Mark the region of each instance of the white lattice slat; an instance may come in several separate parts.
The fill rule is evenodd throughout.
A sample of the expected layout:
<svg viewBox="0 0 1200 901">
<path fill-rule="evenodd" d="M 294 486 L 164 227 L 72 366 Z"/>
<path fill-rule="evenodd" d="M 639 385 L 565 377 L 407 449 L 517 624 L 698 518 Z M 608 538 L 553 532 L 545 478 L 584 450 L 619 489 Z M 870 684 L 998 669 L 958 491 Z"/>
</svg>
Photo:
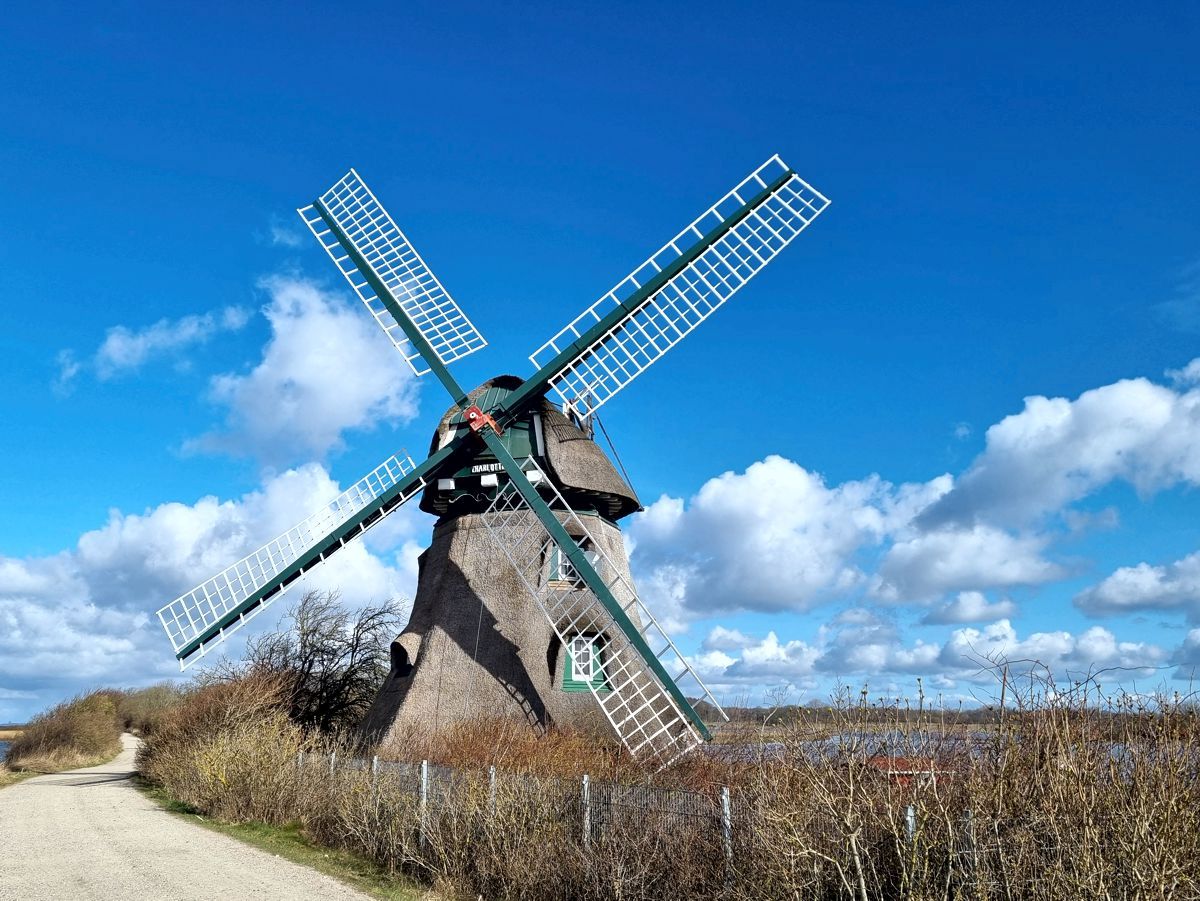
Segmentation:
<svg viewBox="0 0 1200 901">
<path fill-rule="evenodd" d="M 794 174 L 776 155 L 752 173 L 651 257 L 529 357 L 537 368 L 542 368 L 672 266 L 691 249 L 740 214 L 742 218 L 695 259 L 567 362 L 549 383 L 560 399 L 584 415 L 595 411 L 701 323 L 752 278 L 817 217 L 829 205 L 829 200 Z M 783 179 L 781 183 L 763 197 L 765 190 Z M 754 202 L 748 213 L 743 208 Z"/>
<path fill-rule="evenodd" d="M 180 665 L 184 667 L 251 619 L 286 591 L 291 581 L 253 605 L 246 603 L 289 567 L 369 505 L 402 481 L 415 468 L 411 458 L 393 456 L 318 511 L 259 549 L 158 610 L 158 617 L 177 654 L 202 640 Z M 338 549 L 404 503 L 424 487 L 424 481 L 419 478 L 375 517 L 344 536 L 328 553 Z M 237 614 L 216 632 L 213 627 L 232 615 Z"/>
<path fill-rule="evenodd" d="M 482 519 L 566 648 L 572 634 L 601 631 L 607 638 L 603 647 L 603 684 L 588 682 L 592 694 L 624 745 L 634 755 L 666 766 L 702 743 L 702 737 L 651 669 L 644 656 L 601 601 L 579 580 L 550 579 L 549 568 L 555 541 L 510 480 L 500 487 Z M 640 636 L 683 694 L 704 699 L 724 719 L 722 708 L 626 579 L 618 572 L 593 536 L 594 569 L 631 619 L 641 624 Z M 567 505 L 553 484 L 531 458 L 525 466 L 539 474 L 538 485 L 554 493 L 548 501 L 571 533 L 590 535 L 584 521 Z"/>
<path fill-rule="evenodd" d="M 419 331 L 444 365 L 486 347 L 487 342 L 469 320 L 354 169 L 318 198 L 319 204 L 340 229 L 414 327 Z M 321 214 L 317 203 L 297 210 L 358 296 L 418 376 L 430 371 L 383 300 L 378 296 Z"/>
</svg>

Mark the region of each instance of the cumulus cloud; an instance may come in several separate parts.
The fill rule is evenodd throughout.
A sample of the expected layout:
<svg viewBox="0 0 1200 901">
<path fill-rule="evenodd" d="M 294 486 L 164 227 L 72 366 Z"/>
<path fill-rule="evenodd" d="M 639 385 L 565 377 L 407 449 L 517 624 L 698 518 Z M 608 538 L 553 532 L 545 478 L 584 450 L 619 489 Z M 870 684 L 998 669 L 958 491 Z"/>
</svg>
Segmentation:
<svg viewBox="0 0 1200 901">
<path fill-rule="evenodd" d="M 135 515 L 112 511 L 103 527 L 85 533 L 74 548 L 51 556 L 23 558 L 0 557 L 0 684 L 8 690 L 57 689 L 60 694 L 98 683 L 123 685 L 171 675 L 177 671 L 169 645 L 152 613 L 165 603 L 274 538 L 337 495 L 340 488 L 320 465 L 310 464 L 273 477 L 260 488 L 232 501 L 205 496 L 194 504 L 166 503 Z M 292 590 L 338 589 L 348 604 L 410 595 L 415 586 L 415 557 L 424 534 L 424 515 L 404 507 L 359 541 L 351 543 Z"/>
<path fill-rule="evenodd" d="M 1144 562 L 1131 566 L 1119 568 L 1101 582 L 1079 593 L 1074 600 L 1074 605 L 1090 615 L 1109 615 L 1149 610 L 1173 610 L 1185 612 L 1191 620 L 1200 619 L 1200 551 L 1167 565 L 1154 566 Z"/>
<path fill-rule="evenodd" d="M 816 642 L 782 641 L 773 630 L 761 639 L 747 638 L 740 648 L 725 642 L 729 633 L 722 629 L 716 640 L 724 650 L 709 650 L 690 660 L 704 678 L 724 694 L 772 684 L 812 687 L 820 676 L 869 681 L 902 677 L 926 677 L 935 688 L 953 690 L 960 682 L 988 684 L 994 680 L 993 663 L 1008 662 L 1012 673 L 1032 668 L 1035 663 L 1057 679 L 1069 679 L 1116 668 L 1149 677 L 1168 661 L 1200 663 L 1200 630 L 1195 631 L 1192 646 L 1173 655 L 1151 643 L 1122 641 L 1105 628 L 1093 627 L 1077 635 L 1067 631 L 1030 633 L 1022 638 L 1007 618 L 979 628 L 967 627 L 956 630 L 942 643 L 919 640 L 906 644 L 895 622 L 859 607 L 853 617 L 840 616 L 819 631 Z"/>
<path fill-rule="evenodd" d="M 1084 392 L 1077 399 L 1026 397 L 1024 411 L 1007 417 L 986 430 L 986 448 L 948 494 L 923 513 L 917 523 L 925 528 L 953 527 L 968 528 L 981 522 L 1019 527 L 1058 512 L 1115 480 L 1127 481 L 1145 495 L 1179 483 L 1200 484 L 1200 389 L 1186 377 L 1174 389 L 1142 378 L 1129 379 Z M 1193 373 L 1200 369 L 1200 361 L 1194 361 L 1179 372 Z"/>
<path fill-rule="evenodd" d="M 705 642 L 706 650 L 688 660 L 709 688 L 720 696 L 738 698 L 767 686 L 787 685 L 811 690 L 817 683 L 814 663 L 819 652 L 816 648 L 798 640 L 781 641 L 773 630 L 761 639 L 755 639 L 717 626 Z M 740 640 L 735 644 L 727 639 L 736 634 Z"/>
<path fill-rule="evenodd" d="M 1176 664 L 1175 678 L 1193 681 L 1200 675 L 1200 629 L 1191 629 L 1181 644 L 1174 653 L 1171 662 Z"/>
<path fill-rule="evenodd" d="M 1015 616 L 1018 611 L 1016 605 L 1007 598 L 993 603 L 988 601 L 985 595 L 978 591 L 963 591 L 951 600 L 930 611 L 921 619 L 921 623 L 928 625 L 977 623 L 1009 618 Z"/>
<path fill-rule="evenodd" d="M 1170 370 L 1166 373 L 1169 379 L 1178 386 L 1190 386 L 1200 384 L 1200 357 L 1193 360 L 1183 368 L 1176 370 Z"/>
<path fill-rule="evenodd" d="M 728 472 L 708 481 L 690 501 L 663 496 L 634 519 L 629 529 L 638 584 L 650 603 L 674 624 L 713 611 L 748 610 L 805 610 L 833 592 L 848 592 L 866 579 L 853 558 L 860 549 L 877 546 L 888 534 L 905 526 L 915 513 L 950 487 L 949 477 L 941 477 L 925 484 L 894 486 L 875 477 L 828 487 L 820 476 L 783 457 L 770 456 L 739 473 Z"/>
<path fill-rule="evenodd" d="M 947 669 L 977 670 L 980 663 L 988 661 L 1035 662 L 1045 667 L 1052 673 L 1070 678 L 1112 669 L 1128 670 L 1138 675 L 1149 676 L 1168 659 L 1168 653 L 1156 645 L 1146 642 L 1119 641 L 1113 633 L 1099 626 L 1092 627 L 1077 636 L 1065 631 L 1034 633 L 1021 640 L 1009 620 L 1004 619 L 980 629 L 970 627 L 955 631 L 940 651 L 938 661 Z"/>
<path fill-rule="evenodd" d="M 239 331 L 249 322 L 249 312 L 243 308 L 231 306 L 219 311 L 187 316 L 174 320 L 164 318 L 147 327 L 136 329 L 121 325 L 108 329 L 104 340 L 86 364 L 100 380 L 107 380 L 136 371 L 151 359 L 179 353 L 190 347 L 205 343 L 220 333 Z M 59 393 L 65 393 L 85 367 L 85 363 L 77 359 L 71 350 L 63 350 L 57 356 L 59 371 L 54 386 Z"/>
<path fill-rule="evenodd" d="M 95 356 L 96 373 L 99 378 L 106 379 L 125 372 L 136 370 L 150 358 L 207 341 L 218 333 L 241 330 L 249 320 L 249 312 L 239 307 L 228 307 L 218 313 L 206 313 L 202 315 L 189 315 L 177 320 L 162 319 L 150 326 L 139 330 L 118 326 L 109 329 Z"/>
<path fill-rule="evenodd" d="M 702 646 L 705 650 L 730 651 L 744 647 L 752 640 L 739 630 L 726 628 L 719 625 L 713 628 L 703 642 Z"/>
<path fill-rule="evenodd" d="M 211 380 L 211 399 L 228 410 L 224 428 L 190 441 L 185 448 L 254 456 L 272 466 L 323 456 L 341 447 L 346 430 L 368 430 L 383 424 L 400 424 L 413 418 L 417 411 L 417 384 L 411 370 L 358 304 L 326 292 L 314 283 L 295 277 L 275 276 L 261 283 L 270 300 L 263 310 L 273 332 L 260 361 L 248 374 L 222 374 Z"/>
<path fill-rule="evenodd" d="M 1050 540 L 1046 535 L 1017 536 L 1001 529 L 980 525 L 965 529 L 943 529 L 917 534 L 910 538 L 896 541 L 884 556 L 871 590 L 878 597 L 893 601 L 920 601 L 939 597 L 948 592 L 1040 584 L 1063 577 L 1066 573 L 1061 566 L 1045 559 L 1042 554 Z"/>
</svg>

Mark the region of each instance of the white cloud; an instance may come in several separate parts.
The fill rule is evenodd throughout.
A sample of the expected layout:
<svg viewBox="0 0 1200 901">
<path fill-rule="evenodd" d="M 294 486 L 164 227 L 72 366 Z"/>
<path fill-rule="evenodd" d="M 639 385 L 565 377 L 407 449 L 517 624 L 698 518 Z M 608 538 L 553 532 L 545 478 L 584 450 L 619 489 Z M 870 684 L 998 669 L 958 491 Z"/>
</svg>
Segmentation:
<svg viewBox="0 0 1200 901">
<path fill-rule="evenodd" d="M 922 641 L 906 644 L 894 623 L 870 612 L 848 618 L 842 617 L 819 630 L 816 643 L 780 639 L 774 630 L 761 639 L 746 637 L 740 648 L 724 641 L 730 632 L 722 629 L 718 641 L 725 649 L 708 651 L 690 659 L 705 680 L 723 694 L 782 684 L 812 687 L 819 676 L 867 681 L 879 688 L 891 677 L 923 677 L 936 689 L 951 690 L 961 681 L 986 685 L 994 682 L 993 663 L 1008 662 L 1011 675 L 1027 671 L 1037 664 L 1056 679 L 1066 680 L 1115 668 L 1150 677 L 1170 658 L 1166 651 L 1152 643 L 1120 641 L 1108 630 L 1095 626 L 1077 635 L 1066 631 L 1033 633 L 1021 638 L 1009 620 L 1003 619 L 980 628 L 968 627 L 956 630 L 942 643 Z M 1200 630 L 1196 630 L 1191 657 L 1176 653 L 1176 661 L 1200 660 Z"/>
<path fill-rule="evenodd" d="M 82 370 L 83 364 L 76 357 L 73 351 L 69 349 L 62 349 L 56 356 L 56 364 L 58 368 L 58 373 L 52 383 L 52 388 L 55 394 L 62 396 L 68 395 L 73 389 L 75 380 Z"/>
<path fill-rule="evenodd" d="M 1003 530 L 981 525 L 966 529 L 942 529 L 923 533 L 895 542 L 883 558 L 871 591 L 878 597 L 892 601 L 921 601 L 939 597 L 948 592 L 1038 584 L 1061 578 L 1066 574 L 1062 567 L 1043 558 L 1042 554 L 1049 541 L 1048 537 L 1035 535 L 1015 536 Z"/>
<path fill-rule="evenodd" d="M 709 637 L 716 644 L 727 645 L 726 650 L 711 648 L 687 659 L 709 688 L 720 697 L 733 698 L 739 703 L 746 703 L 745 695 L 752 694 L 766 687 L 782 685 L 811 689 L 816 685 L 816 671 L 814 665 L 818 652 L 816 648 L 797 640 L 781 642 L 775 632 L 769 632 L 764 638 L 757 640 L 717 627 Z M 733 634 L 739 635 L 741 642 L 736 646 L 726 640 Z M 740 656 L 730 656 L 733 651 Z"/>
<path fill-rule="evenodd" d="M 1006 661 L 1012 664 L 1036 662 L 1060 677 L 1076 677 L 1114 668 L 1132 671 L 1136 674 L 1149 676 L 1169 658 L 1163 649 L 1151 643 L 1120 641 L 1109 631 L 1099 626 L 1091 627 L 1078 636 L 1066 631 L 1034 633 L 1021 640 L 1009 620 L 1004 619 L 980 629 L 968 627 L 954 632 L 939 654 L 939 662 L 948 669 L 972 670 L 989 661 Z"/>
<path fill-rule="evenodd" d="M 169 645 L 153 614 L 156 609 L 291 527 L 339 493 L 339 487 L 319 465 L 311 464 L 280 474 L 236 501 L 205 497 L 193 504 L 166 503 L 136 515 L 112 511 L 105 526 L 82 535 L 74 549 L 46 557 L 18 558 L 0 557 L 0 683 L 10 690 L 57 688 L 59 695 L 97 684 L 128 685 L 178 672 Z M 366 539 L 350 543 L 291 590 L 338 589 L 350 605 L 409 595 L 415 587 L 415 550 L 425 531 L 425 517 L 410 504 L 383 521 Z M 269 612 L 248 629 L 263 629 L 276 618 Z"/>
<path fill-rule="evenodd" d="M 272 221 L 269 227 L 269 240 L 272 245 L 290 248 L 296 248 L 304 244 L 304 238 L 298 229 L 291 228 L 278 221 Z"/>
<path fill-rule="evenodd" d="M 949 476 L 921 485 L 893 486 L 875 477 L 828 487 L 820 476 L 780 456 L 770 456 L 741 473 L 728 472 L 707 482 L 690 501 L 664 496 L 633 520 L 629 530 L 638 585 L 654 609 L 675 625 L 707 612 L 745 609 L 769 611 L 806 609 L 833 593 L 852 590 L 865 579 L 852 557 L 862 548 L 877 546 L 889 533 L 904 527 L 916 512 L 949 488 Z"/>
<path fill-rule="evenodd" d="M 300 278 L 276 276 L 262 283 L 270 298 L 264 311 L 273 332 L 260 361 L 248 374 L 222 374 L 211 381 L 212 400 L 229 409 L 224 429 L 187 442 L 186 448 L 255 456 L 272 466 L 323 455 L 342 446 L 342 432 L 355 429 L 362 430 L 408 421 L 417 413 L 417 384 L 411 370 L 361 307 Z"/>
<path fill-rule="evenodd" d="M 1174 677 L 1194 682 L 1200 674 L 1200 629 L 1191 629 L 1173 655 L 1171 662 L 1177 665 Z"/>
<path fill-rule="evenodd" d="M 981 522 L 1021 526 L 1058 512 L 1114 480 L 1128 481 L 1144 495 L 1179 483 L 1200 484 L 1200 388 L 1177 390 L 1139 378 L 1124 380 L 1085 392 L 1074 400 L 1036 396 L 1026 398 L 1024 410 L 993 425 L 987 431 L 986 448 L 948 494 L 921 515 L 919 526 L 933 528 L 949 525 L 967 527 Z M 1200 361 L 1193 361 L 1181 372 L 1192 373 Z"/>
<path fill-rule="evenodd" d="M 899 631 L 894 622 L 864 608 L 856 608 L 835 618 L 830 625 L 822 629 L 819 640 L 820 652 L 815 661 L 816 668 L 824 672 L 841 676 L 863 676 L 882 673 L 929 673 L 938 653 L 938 646 L 919 641 L 911 648 L 901 646 Z"/>
<path fill-rule="evenodd" d="M 1084 612 L 1094 615 L 1107 615 L 1148 610 L 1177 610 L 1186 612 L 1191 619 L 1200 619 L 1200 551 L 1167 565 L 1155 566 L 1143 562 L 1133 566 L 1119 568 L 1097 585 L 1090 587 L 1075 597 L 1074 604 Z"/>
<path fill-rule="evenodd" d="M 1004 618 L 1010 618 L 1018 614 L 1017 606 L 1007 598 L 993 603 L 989 602 L 983 593 L 976 591 L 965 591 L 959 593 L 956 597 L 926 614 L 921 620 L 921 624 L 961 624 L 993 621 Z"/>
<path fill-rule="evenodd" d="M 1168 377 L 1175 385 L 1185 387 L 1200 384 L 1200 357 L 1193 360 L 1183 368 L 1176 370 L 1170 370 L 1166 373 Z"/>
<path fill-rule="evenodd" d="M 139 330 L 118 326 L 109 329 L 103 342 L 95 354 L 94 363 L 97 375 L 101 379 L 108 379 L 125 372 L 136 370 L 151 358 L 207 341 L 219 333 L 240 330 L 249 321 L 249 313 L 240 307 L 228 307 L 218 313 L 206 313 L 202 315 L 189 315 L 177 320 L 162 319 L 150 326 Z"/>
<path fill-rule="evenodd" d="M 734 629 L 730 629 L 717 625 L 710 632 L 703 642 L 702 647 L 706 650 L 728 651 L 745 647 L 751 640 L 741 631 Z"/>
<path fill-rule="evenodd" d="M 240 330 L 248 323 L 250 314 L 243 308 L 231 306 L 219 311 L 185 316 L 176 320 L 162 319 L 147 327 L 136 329 L 121 325 L 108 328 L 104 341 L 86 362 L 78 360 L 72 350 L 59 351 L 55 361 L 60 369 L 52 387 L 59 394 L 69 393 L 75 380 L 86 366 L 102 381 L 136 371 L 149 360 L 171 354 L 180 354 L 188 348 L 208 341 L 218 334 Z"/>
</svg>

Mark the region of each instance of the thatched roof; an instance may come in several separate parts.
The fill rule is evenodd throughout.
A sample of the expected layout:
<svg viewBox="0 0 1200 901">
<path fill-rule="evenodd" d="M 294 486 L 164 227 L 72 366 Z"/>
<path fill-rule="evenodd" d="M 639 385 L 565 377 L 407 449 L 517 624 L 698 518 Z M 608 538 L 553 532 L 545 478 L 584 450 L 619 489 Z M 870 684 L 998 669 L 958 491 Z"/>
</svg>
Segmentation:
<svg viewBox="0 0 1200 901">
<path fill-rule="evenodd" d="M 634 491 L 621 477 L 602 449 L 551 403 L 543 397 L 534 408 L 542 414 L 543 434 L 547 459 L 543 463 L 548 475 L 555 481 L 568 503 L 575 507 L 593 507 L 612 522 L 639 509 L 641 505 Z M 486 409 L 519 387 L 523 380 L 515 376 L 504 375 L 491 379 L 468 393 L 468 400 Z M 430 454 L 438 449 L 450 429 L 450 424 L 459 411 L 456 407 L 450 407 L 441 419 L 431 442 Z M 444 512 L 435 505 L 431 494 L 437 486 L 431 484 L 421 502 L 422 509 L 437 513 Z M 478 450 L 484 453 L 484 447 L 480 444 Z"/>
</svg>

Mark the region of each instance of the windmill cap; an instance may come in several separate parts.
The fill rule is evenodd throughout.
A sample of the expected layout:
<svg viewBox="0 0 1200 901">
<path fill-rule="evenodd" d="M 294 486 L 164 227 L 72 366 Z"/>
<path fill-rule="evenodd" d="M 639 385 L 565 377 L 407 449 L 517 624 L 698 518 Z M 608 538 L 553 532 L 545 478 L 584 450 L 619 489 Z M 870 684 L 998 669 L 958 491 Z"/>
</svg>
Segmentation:
<svg viewBox="0 0 1200 901">
<path fill-rule="evenodd" d="M 610 521 L 615 521 L 639 509 L 641 505 L 634 491 L 619 474 L 603 450 L 552 403 L 544 397 L 530 404 L 531 412 L 541 413 L 545 455 L 539 461 L 571 506 L 578 508 L 593 508 Z M 511 375 L 501 375 L 488 380 L 468 393 L 467 401 L 486 411 L 493 409 L 524 383 L 522 378 Z M 431 454 L 441 447 L 459 413 L 457 405 L 445 411 L 433 436 L 430 449 Z M 426 512 L 441 514 L 449 512 L 437 493 L 435 480 L 423 494 L 420 505 Z"/>
</svg>

